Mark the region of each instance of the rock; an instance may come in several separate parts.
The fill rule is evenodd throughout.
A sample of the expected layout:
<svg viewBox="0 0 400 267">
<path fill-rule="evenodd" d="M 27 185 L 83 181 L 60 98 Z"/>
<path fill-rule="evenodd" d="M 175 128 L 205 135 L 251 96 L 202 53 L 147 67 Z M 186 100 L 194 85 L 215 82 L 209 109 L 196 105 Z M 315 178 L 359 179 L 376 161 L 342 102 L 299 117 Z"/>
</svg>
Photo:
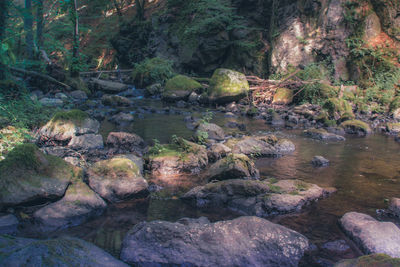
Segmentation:
<svg viewBox="0 0 400 267">
<path fill-rule="evenodd" d="M 146 90 L 146 95 L 151 96 L 157 95 L 161 94 L 163 89 L 161 84 L 160 83 L 157 83 L 147 86 L 145 90 Z"/>
<path fill-rule="evenodd" d="M 278 88 L 275 93 L 274 97 L 273 98 L 272 104 L 281 105 L 287 105 L 291 103 L 292 103 L 293 99 L 293 90 L 292 90 L 285 88 Z"/>
<path fill-rule="evenodd" d="M 268 181 L 246 180 L 239 180 L 235 179 L 225 181 L 207 184 L 203 186 L 199 186 L 194 188 L 182 196 L 182 199 L 197 207 L 216 207 L 214 206 L 224 207 L 246 215 L 253 215 L 263 217 L 272 215 L 289 213 L 299 211 L 302 207 L 331 193 L 334 190 L 325 189 L 321 188 L 314 184 L 307 183 L 297 180 L 282 180 L 276 183 L 272 183 Z"/>
<path fill-rule="evenodd" d="M 398 108 L 394 110 L 393 113 L 393 119 L 399 122 L 400 122 L 400 108 Z"/>
<path fill-rule="evenodd" d="M 144 196 L 147 192 L 148 185 L 147 181 L 143 178 L 139 168 L 133 161 L 125 157 L 115 157 L 109 160 L 99 161 L 89 168 L 88 175 L 89 186 L 102 197 L 106 199 L 110 202 L 118 202 L 130 198 Z"/>
<path fill-rule="evenodd" d="M 347 252 L 351 250 L 350 246 L 347 244 L 345 240 L 338 240 L 334 241 L 328 242 L 322 245 L 322 248 L 330 253 L 342 254 Z"/>
<path fill-rule="evenodd" d="M 76 181 L 71 185 L 69 186 L 63 198 L 55 203 L 52 203 L 38 210 L 33 214 L 36 224 L 40 227 L 41 231 L 51 231 L 58 230 L 79 225 L 91 218 L 100 215 L 107 206 L 103 199 L 102 199 L 85 184 L 81 181 Z"/>
<path fill-rule="evenodd" d="M 357 120 L 349 120 L 344 122 L 340 125 L 343 129 L 344 127 L 345 132 L 349 134 L 356 134 L 362 136 L 364 136 L 372 133 L 372 131 L 369 125 L 364 122 Z"/>
<path fill-rule="evenodd" d="M 107 93 L 113 94 L 122 92 L 128 89 L 129 87 L 126 85 L 121 83 L 108 81 L 98 79 L 94 79 L 92 78 L 89 83 L 94 89 L 103 91 Z"/>
<path fill-rule="evenodd" d="M 400 134 L 398 134 L 395 138 L 396 143 L 397 142 L 400 142 Z"/>
<path fill-rule="evenodd" d="M 68 96 L 63 93 L 56 93 L 55 96 L 55 98 L 60 99 L 64 101 L 68 99 Z"/>
<path fill-rule="evenodd" d="M 319 128 L 320 129 L 312 128 L 314 129 L 310 129 L 303 131 L 304 135 L 313 139 L 331 141 L 343 141 L 347 140 L 343 136 L 327 132 L 325 129 Z"/>
<path fill-rule="evenodd" d="M 168 101 L 172 101 L 187 100 L 189 96 L 192 92 L 197 91 L 202 89 L 202 85 L 196 81 L 186 76 L 182 75 L 178 75 L 168 80 L 165 86 L 165 90 L 163 91 L 162 96 L 163 99 Z"/>
<path fill-rule="evenodd" d="M 104 148 L 103 139 L 101 135 L 95 134 L 87 134 L 83 135 L 77 136 L 72 137 L 72 138 L 68 144 L 68 147 L 72 149 L 79 150 L 89 150 L 100 149 Z"/>
<path fill-rule="evenodd" d="M 83 101 L 87 99 L 88 99 L 88 97 L 86 93 L 84 91 L 80 90 L 75 90 L 77 91 L 73 91 L 70 93 L 71 97 L 77 100 L 81 100 Z"/>
<path fill-rule="evenodd" d="M 226 69 L 216 69 L 211 79 L 210 86 L 208 93 L 211 102 L 215 102 L 221 104 L 237 101 L 246 96 L 249 90 L 249 85 L 245 75 L 241 73 L 232 70 Z"/>
<path fill-rule="evenodd" d="M 317 167 L 321 167 L 328 166 L 330 163 L 331 162 L 327 159 L 321 156 L 314 156 L 314 158 L 312 160 L 312 164 Z"/>
<path fill-rule="evenodd" d="M 223 144 L 219 143 L 215 143 L 217 144 L 214 144 L 208 149 L 207 154 L 209 161 L 210 162 L 215 162 L 220 159 L 224 157 L 228 154 L 231 153 L 231 149 Z"/>
<path fill-rule="evenodd" d="M 52 142 L 60 142 L 63 144 L 67 144 L 71 139 L 73 137 L 77 135 L 90 134 L 95 134 L 99 131 L 100 123 L 97 121 L 89 118 L 88 114 L 82 111 L 78 110 L 71 110 L 69 111 L 56 113 L 50 121 L 38 131 L 38 143 L 43 144 L 47 144 L 49 140 Z"/>
<path fill-rule="evenodd" d="M 191 103 L 195 103 L 199 102 L 199 100 L 200 96 L 195 92 L 193 92 L 189 95 L 188 102 Z"/>
<path fill-rule="evenodd" d="M 4 235 L 4 234 L 8 235 L 12 235 L 16 233 L 18 229 L 17 229 L 19 222 L 17 218 L 13 215 L 11 214 L 7 214 L 9 215 L 4 215 L 0 216 L 0 235 Z"/>
<path fill-rule="evenodd" d="M 189 141 L 179 138 L 179 144 L 175 144 L 163 145 L 159 151 L 149 156 L 149 165 L 152 176 L 157 178 L 164 179 L 174 175 L 178 175 L 184 173 L 199 173 L 208 163 L 207 150 L 202 146 Z"/>
<path fill-rule="evenodd" d="M 285 139 L 281 139 L 276 143 L 275 148 L 278 153 L 285 154 L 295 151 L 295 147 L 294 143 L 289 140 Z"/>
<path fill-rule="evenodd" d="M 323 107 L 328 111 L 329 117 L 335 120 L 345 121 L 346 120 L 350 120 L 355 118 L 352 107 L 348 101 L 340 98 L 335 97 L 333 98 L 329 98 L 325 103 Z"/>
<path fill-rule="evenodd" d="M 64 103 L 61 99 L 47 98 L 43 98 L 39 100 L 40 104 L 47 107 L 62 107 Z"/>
<path fill-rule="evenodd" d="M 132 114 L 123 112 L 121 112 L 111 117 L 109 120 L 117 124 L 129 123 L 134 121 L 134 116 Z"/>
<path fill-rule="evenodd" d="M 118 153 L 132 153 L 132 152 L 136 153 L 140 155 L 142 154 L 145 147 L 146 146 L 144 141 L 141 137 L 137 135 L 132 133 L 120 132 L 110 132 L 107 138 L 106 144 L 109 147 L 113 154 Z"/>
<path fill-rule="evenodd" d="M 389 213 L 400 218 L 400 198 L 391 198 L 390 201 L 388 209 Z"/>
<path fill-rule="evenodd" d="M 340 219 L 340 223 L 346 234 L 356 242 L 364 252 L 368 254 L 377 253 L 383 253 L 393 257 L 400 257 L 400 229 L 394 224 L 390 222 L 380 222 L 368 215 L 355 212 L 348 212 Z"/>
<path fill-rule="evenodd" d="M 259 179 L 259 172 L 256 168 L 254 162 L 249 159 L 246 155 L 242 154 L 230 154 L 225 157 L 219 160 L 216 163 L 212 164 L 204 175 L 204 176 L 208 181 L 217 180 L 240 179 Z"/>
<path fill-rule="evenodd" d="M 342 260 L 334 265 L 334 267 L 366 267 L 370 266 L 379 267 L 395 267 L 400 266 L 400 259 L 394 258 L 392 258 L 384 254 L 372 254 L 370 255 L 362 256 L 358 258 L 354 259 L 348 259 Z"/>
<path fill-rule="evenodd" d="M 386 128 L 387 132 L 390 132 L 388 133 L 396 135 L 400 134 L 400 123 L 387 123 Z"/>
<path fill-rule="evenodd" d="M 25 266 L 29 267 L 42 266 L 88 266 L 96 267 L 100 266 L 127 267 L 126 264 L 116 259 L 101 249 L 87 242 L 80 239 L 66 237 L 62 238 L 42 240 L 14 237 L 0 236 L 0 260 L 0 266 Z"/>
<path fill-rule="evenodd" d="M 284 126 L 285 124 L 285 120 L 276 112 L 272 112 L 271 116 L 269 118 L 268 123 L 269 123 L 273 126 Z"/>
<path fill-rule="evenodd" d="M 132 103 L 132 101 L 125 97 L 116 95 L 104 95 L 101 100 L 104 105 L 113 106 L 113 107 L 130 106 Z"/>
<path fill-rule="evenodd" d="M 187 104 L 185 101 L 181 100 L 177 102 L 176 103 L 176 107 L 179 108 L 184 108 L 188 105 Z"/>
<path fill-rule="evenodd" d="M 207 139 L 210 139 L 218 141 L 223 141 L 225 138 L 225 134 L 223 129 L 217 125 L 212 123 L 201 123 L 198 127 L 195 135 L 198 136 L 196 137 L 203 136 L 205 132 L 207 135 Z"/>
<path fill-rule="evenodd" d="M 131 229 L 124 239 L 122 247 L 121 259 L 129 264 L 140 266 L 268 266 L 297 266 L 304 252 L 309 247 L 307 238 L 298 233 L 287 228 L 256 217 L 241 217 L 230 221 L 222 221 L 211 224 L 204 219 L 183 219 L 175 223 L 163 221 L 143 222 L 138 224 Z"/>
<path fill-rule="evenodd" d="M 63 196 L 71 180 L 80 176 L 76 168 L 59 158 L 49 155 L 43 154 L 34 144 L 23 144 L 16 147 L 10 152 L 9 152 L 4 160 L 0 162 L 0 206 L 14 206 L 29 203 L 36 203 L 59 198 Z"/>
</svg>

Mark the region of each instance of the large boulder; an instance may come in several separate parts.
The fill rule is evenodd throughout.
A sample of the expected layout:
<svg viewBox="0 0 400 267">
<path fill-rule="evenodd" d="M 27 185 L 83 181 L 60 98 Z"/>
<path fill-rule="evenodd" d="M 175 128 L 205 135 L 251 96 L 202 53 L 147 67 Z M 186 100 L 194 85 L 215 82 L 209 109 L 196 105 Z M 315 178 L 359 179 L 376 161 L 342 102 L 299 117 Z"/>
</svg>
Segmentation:
<svg viewBox="0 0 400 267">
<path fill-rule="evenodd" d="M 39 130 L 38 135 L 38 143 L 48 145 L 53 143 L 51 142 L 60 142 L 64 144 L 68 143 L 71 139 L 75 136 L 86 134 L 95 134 L 99 131 L 100 124 L 99 122 L 90 118 L 88 114 L 80 110 L 71 110 L 69 111 L 59 112 L 55 114 L 51 120 L 44 126 Z"/>
<path fill-rule="evenodd" d="M 83 182 L 78 180 L 73 183 L 67 190 L 64 197 L 60 200 L 54 203 L 52 203 L 36 211 L 33 216 L 35 221 L 42 231 L 49 231 L 58 230 L 78 225 L 93 217 L 100 215 L 107 206 L 105 202 Z"/>
<path fill-rule="evenodd" d="M 239 100 L 247 95 L 249 91 L 249 84 L 247 80 L 245 75 L 239 72 L 227 69 L 216 69 L 211 79 L 209 91 L 208 92 L 209 98 L 212 102 L 221 103 L 219 104 L 227 103 Z"/>
<path fill-rule="evenodd" d="M 79 177 L 80 173 L 75 167 L 67 163 L 61 159 L 53 156 L 43 154 L 34 144 L 23 144 L 14 148 L 0 164 L 0 206 L 13 206 L 33 202 L 40 202 L 46 200 L 50 200 L 59 198 L 63 196 L 71 180 Z"/>
<path fill-rule="evenodd" d="M 241 217 L 233 220 L 210 223 L 206 218 L 194 219 L 185 218 L 175 223 L 163 221 L 143 222 L 136 225 L 126 236 L 122 244 L 121 260 L 136 266 L 272 266 L 297 266 L 305 251 L 308 247 L 308 239 L 302 235 L 283 226 L 278 225 L 257 217 Z"/>
<path fill-rule="evenodd" d="M 209 161 L 213 163 L 231 153 L 231 149 L 223 144 L 219 143 L 214 144 L 208 148 L 207 153 Z"/>
<path fill-rule="evenodd" d="M 400 257 L 400 229 L 394 224 L 390 222 L 380 222 L 368 215 L 355 212 L 348 212 L 340 219 L 340 223 L 346 234 L 356 242 L 364 252 L 368 254 L 375 253 L 383 253 L 393 257 Z"/>
<path fill-rule="evenodd" d="M 77 150 L 87 150 L 102 149 L 104 146 L 103 139 L 101 135 L 97 134 L 87 134 L 83 135 L 77 136 L 72 137 L 68 145 L 69 148 Z"/>
<path fill-rule="evenodd" d="M 109 254 L 101 249 L 83 240 L 75 238 L 62 238 L 42 240 L 16 237 L 0 236 L 0 266 L 8 266 L 12 267 L 23 266 L 31 267 L 42 266 L 81 266 L 96 267 L 100 266 L 109 267 L 127 267 L 128 265 L 114 258 Z"/>
<path fill-rule="evenodd" d="M 304 131 L 304 135 L 310 138 L 319 140 L 328 141 L 343 141 L 347 140 L 343 136 L 327 132 L 325 129 L 321 128 L 318 129 L 314 128 L 313 129 L 309 129 Z"/>
<path fill-rule="evenodd" d="M 97 162 L 88 170 L 88 176 L 89 186 L 102 197 L 111 202 L 117 202 L 129 198 L 141 196 L 147 193 L 148 184 L 142 175 L 139 167 L 131 160 L 125 157 L 114 157 L 114 158 Z"/>
<path fill-rule="evenodd" d="M 197 128 L 197 129 L 195 134 L 197 138 L 203 138 L 207 137 L 207 139 L 213 139 L 211 140 L 221 141 L 225 139 L 225 133 L 223 129 L 219 126 L 215 124 L 211 123 L 201 123 Z"/>
<path fill-rule="evenodd" d="M 162 96 L 163 99 L 168 101 L 172 101 L 187 100 L 191 93 L 202 89 L 202 85 L 196 81 L 186 76 L 182 75 L 178 75 L 168 80 L 165 86 L 165 90 L 163 91 Z"/>
<path fill-rule="evenodd" d="M 242 154 L 230 154 L 225 157 L 219 160 L 215 163 L 211 165 L 204 175 L 207 181 L 217 180 L 240 179 L 259 179 L 259 172 L 256 168 L 254 162 L 247 157 L 246 155 Z"/>
<path fill-rule="evenodd" d="M 108 136 L 106 141 L 106 145 L 108 146 L 113 154 L 116 153 L 132 153 L 132 152 L 136 153 L 140 155 L 142 154 L 145 147 L 146 146 L 144 141 L 141 137 L 137 135 L 132 133 L 120 132 L 110 132 Z"/>
<path fill-rule="evenodd" d="M 369 125 L 366 123 L 362 121 L 358 120 L 349 120 L 344 122 L 340 125 L 343 129 L 344 129 L 346 133 L 351 134 L 356 134 L 360 136 L 364 136 L 372 133 L 372 131 Z"/>
</svg>

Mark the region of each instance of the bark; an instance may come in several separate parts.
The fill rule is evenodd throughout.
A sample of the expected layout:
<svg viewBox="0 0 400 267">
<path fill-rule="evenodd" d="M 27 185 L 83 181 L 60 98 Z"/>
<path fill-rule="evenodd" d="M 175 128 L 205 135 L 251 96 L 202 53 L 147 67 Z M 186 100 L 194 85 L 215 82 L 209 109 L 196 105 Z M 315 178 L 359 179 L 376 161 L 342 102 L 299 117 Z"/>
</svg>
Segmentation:
<svg viewBox="0 0 400 267">
<path fill-rule="evenodd" d="M 33 26 L 32 7 L 32 1 L 30 0 L 25 0 L 24 22 L 24 27 L 26 34 L 26 55 L 28 59 L 32 59 L 33 57 L 34 42 L 33 35 Z"/>
<path fill-rule="evenodd" d="M 144 19 L 145 11 L 145 0 L 135 0 L 136 8 L 136 17 L 141 21 L 145 20 Z"/>
<path fill-rule="evenodd" d="M 25 76 L 37 77 L 45 80 L 52 83 L 62 87 L 70 91 L 71 89 L 72 88 L 68 85 L 58 81 L 50 76 L 40 73 L 33 71 L 29 71 L 22 69 L 14 67 L 10 67 L 10 70 L 15 73 L 19 73 L 24 75 Z"/>
<path fill-rule="evenodd" d="M 0 46 L 4 38 L 5 32 L 6 24 L 8 13 L 8 2 L 6 1 L 0 1 Z M 5 78 L 5 66 L 0 59 L 0 80 L 6 79 Z"/>
<path fill-rule="evenodd" d="M 71 17 L 73 24 L 74 28 L 73 37 L 73 53 L 71 67 L 71 76 L 74 77 L 79 77 L 79 26 L 78 7 L 77 0 L 73 0 L 71 4 Z"/>
<path fill-rule="evenodd" d="M 39 50 L 42 49 L 43 45 L 43 30 L 44 26 L 43 7 L 43 0 L 38 0 L 37 3 L 37 33 L 36 31 L 37 45 Z"/>
</svg>

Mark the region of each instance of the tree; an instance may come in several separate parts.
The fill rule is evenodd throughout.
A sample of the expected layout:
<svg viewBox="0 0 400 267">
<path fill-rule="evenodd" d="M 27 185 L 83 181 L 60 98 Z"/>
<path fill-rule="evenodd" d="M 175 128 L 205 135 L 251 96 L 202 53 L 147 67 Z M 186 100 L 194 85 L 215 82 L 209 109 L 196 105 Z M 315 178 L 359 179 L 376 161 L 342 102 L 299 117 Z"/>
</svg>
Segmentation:
<svg viewBox="0 0 400 267">
<path fill-rule="evenodd" d="M 28 59 L 32 59 L 33 57 L 34 40 L 33 35 L 33 27 L 32 6 L 32 1 L 30 0 L 25 0 L 24 19 L 24 27 L 26 34 L 26 55 Z"/>
<path fill-rule="evenodd" d="M 36 21 L 37 25 L 36 34 L 37 45 L 38 49 L 42 49 L 43 45 L 43 30 L 44 26 L 43 7 L 43 0 L 37 0 L 37 13 L 36 17 L 37 17 Z"/>
<path fill-rule="evenodd" d="M 0 1 L 0 53 L 2 53 L 2 43 L 4 38 L 5 32 L 6 24 L 8 13 L 8 1 Z M 1 58 L 1 54 L 0 56 L 0 80 L 6 79 L 5 78 L 5 66 L 2 61 Z"/>
<path fill-rule="evenodd" d="M 71 76 L 74 77 L 78 77 L 79 75 L 79 24 L 78 7 L 77 0 L 70 0 L 70 18 L 72 22 L 73 26 L 73 49 L 71 67 Z"/>
<path fill-rule="evenodd" d="M 135 0 L 136 8 L 136 17 L 141 21 L 145 20 L 144 19 L 145 11 L 145 4 L 146 0 Z"/>
</svg>

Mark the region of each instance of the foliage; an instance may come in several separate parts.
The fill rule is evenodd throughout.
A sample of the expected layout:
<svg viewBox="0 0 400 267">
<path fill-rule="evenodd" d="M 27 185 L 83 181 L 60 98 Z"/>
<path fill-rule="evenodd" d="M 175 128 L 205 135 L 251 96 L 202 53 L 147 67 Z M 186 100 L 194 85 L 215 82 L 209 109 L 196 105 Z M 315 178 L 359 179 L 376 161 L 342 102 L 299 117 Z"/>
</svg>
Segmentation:
<svg viewBox="0 0 400 267">
<path fill-rule="evenodd" d="M 196 136 L 196 140 L 198 144 L 205 145 L 207 143 L 208 137 L 209 137 L 208 132 L 204 131 L 198 131 Z"/>
<path fill-rule="evenodd" d="M 200 123 L 202 124 L 206 123 L 210 123 L 214 116 L 214 113 L 211 111 L 207 109 L 206 112 L 204 112 L 201 119 L 200 118 Z"/>
<path fill-rule="evenodd" d="M 134 80 L 136 86 L 143 87 L 156 83 L 161 83 L 163 84 L 170 78 L 175 74 L 172 67 L 173 63 L 171 61 L 155 57 L 157 58 L 147 59 L 137 64 L 135 64 L 133 74 L 132 72 L 132 77 Z"/>
<path fill-rule="evenodd" d="M 13 150 L 15 146 L 19 145 L 28 141 L 32 140 L 32 136 L 30 134 L 29 130 L 24 128 L 17 128 L 10 126 L 7 127 L 0 130 L 0 160 L 4 159 L 5 155 L 6 155 L 11 151 Z"/>
</svg>

